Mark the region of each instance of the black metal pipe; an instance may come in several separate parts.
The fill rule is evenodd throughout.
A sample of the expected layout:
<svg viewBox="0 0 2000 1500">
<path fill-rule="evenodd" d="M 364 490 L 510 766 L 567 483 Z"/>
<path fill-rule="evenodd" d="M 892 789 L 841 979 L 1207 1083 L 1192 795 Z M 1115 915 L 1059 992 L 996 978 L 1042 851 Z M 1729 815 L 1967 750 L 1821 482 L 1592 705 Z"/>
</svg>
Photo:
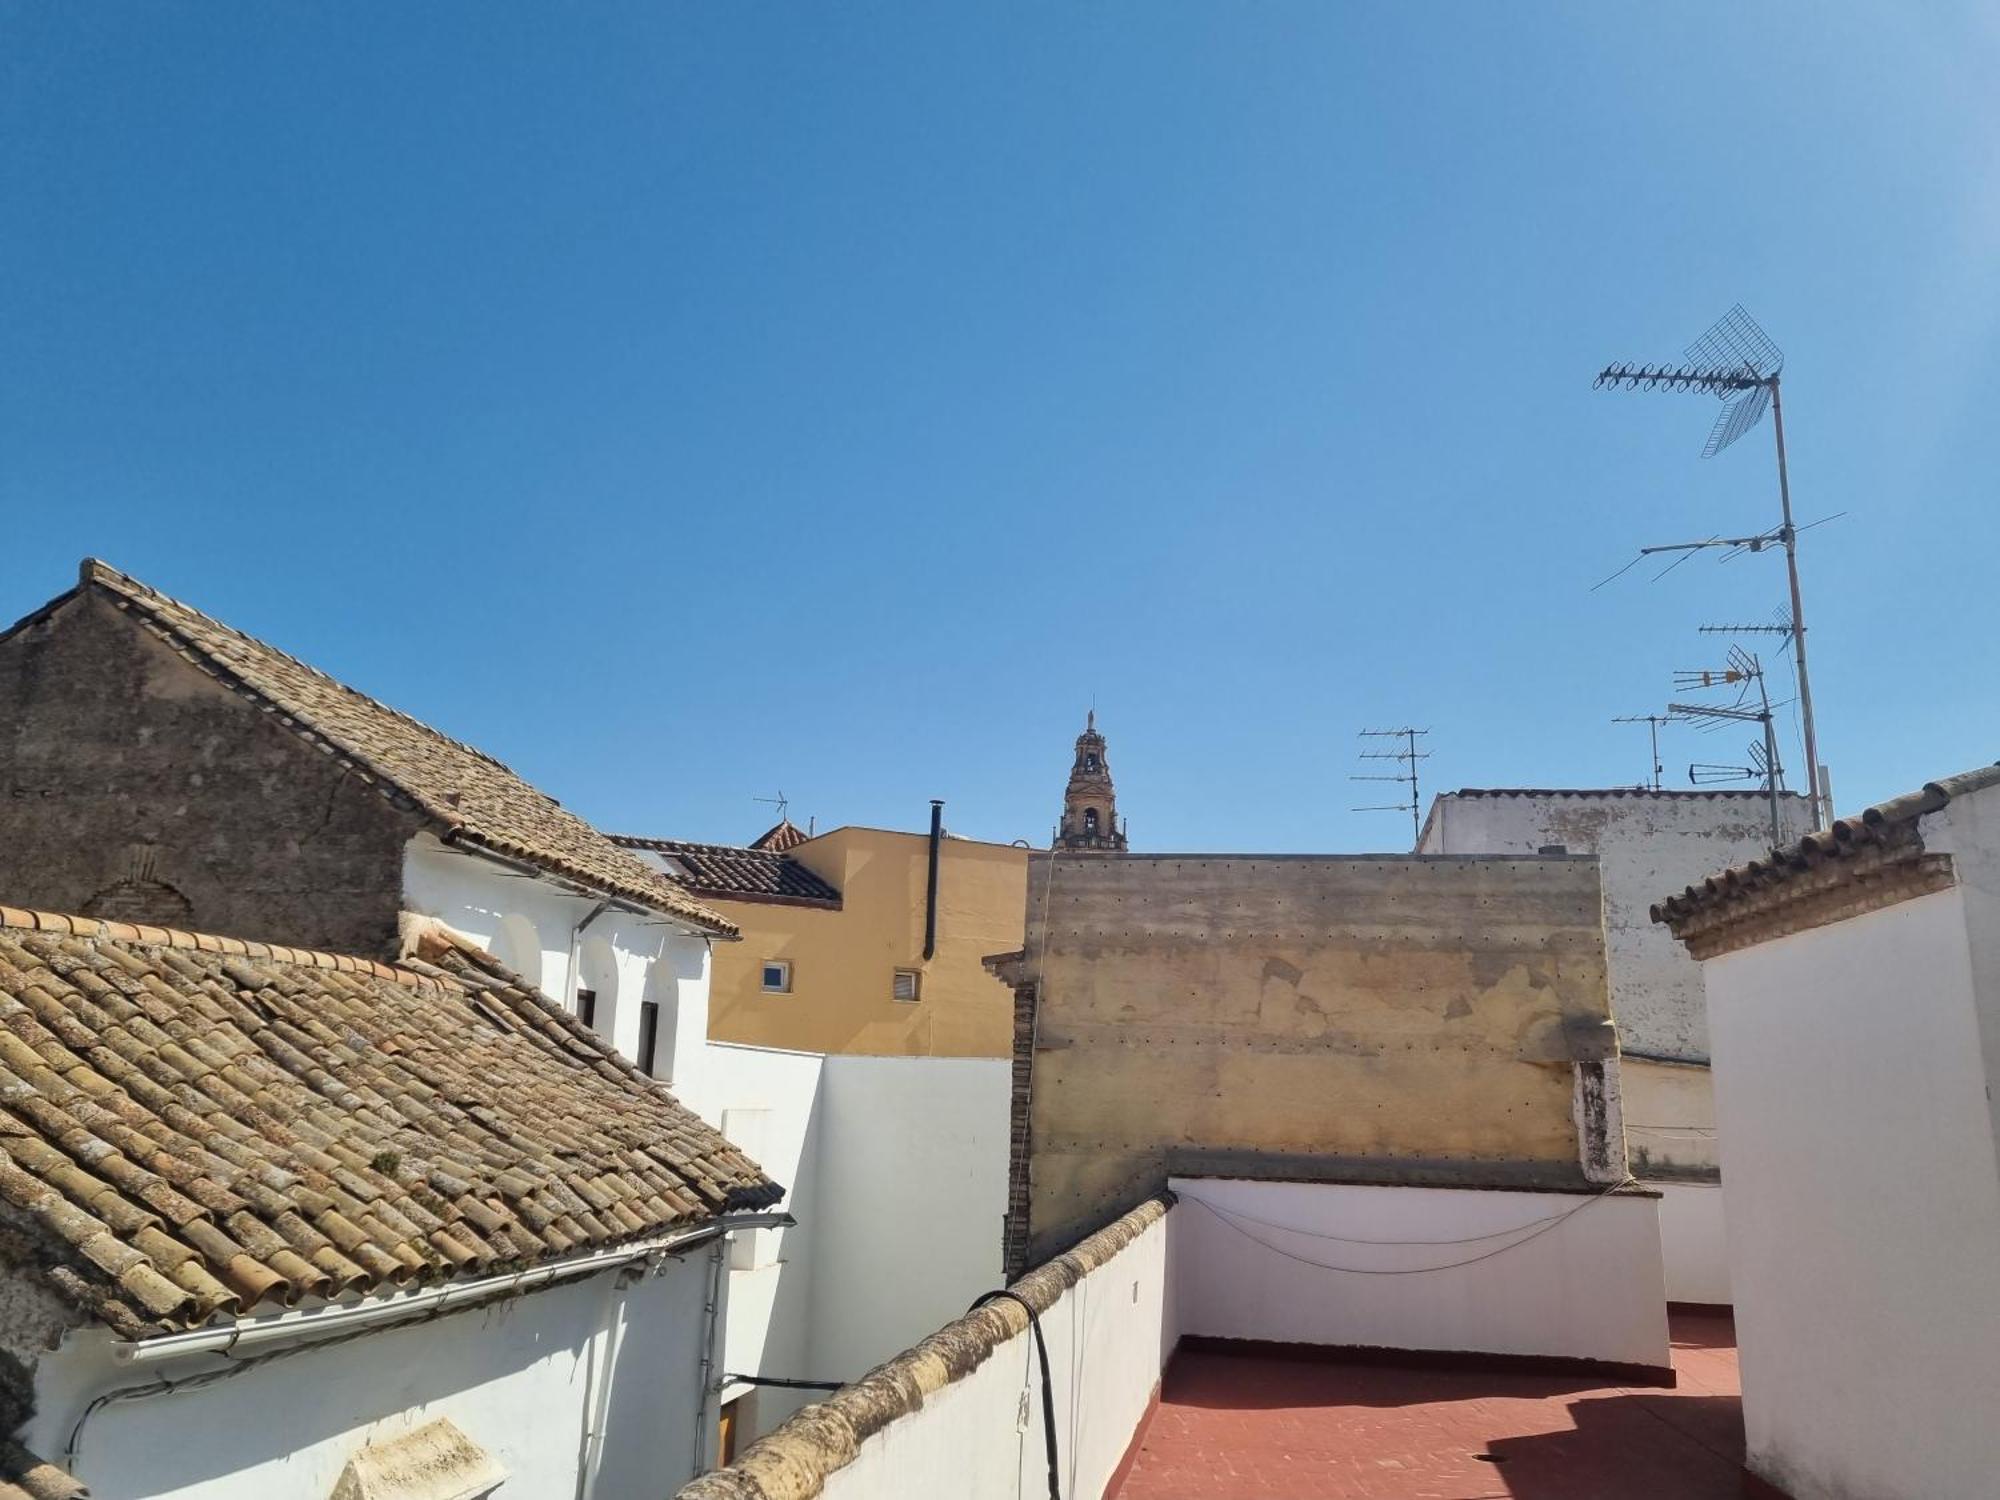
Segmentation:
<svg viewBox="0 0 2000 1500">
<path fill-rule="evenodd" d="M 926 922 L 923 958 L 927 961 L 934 957 L 936 944 L 938 907 L 939 873 L 942 835 L 942 799 L 932 799 L 927 886 Z"/>
</svg>

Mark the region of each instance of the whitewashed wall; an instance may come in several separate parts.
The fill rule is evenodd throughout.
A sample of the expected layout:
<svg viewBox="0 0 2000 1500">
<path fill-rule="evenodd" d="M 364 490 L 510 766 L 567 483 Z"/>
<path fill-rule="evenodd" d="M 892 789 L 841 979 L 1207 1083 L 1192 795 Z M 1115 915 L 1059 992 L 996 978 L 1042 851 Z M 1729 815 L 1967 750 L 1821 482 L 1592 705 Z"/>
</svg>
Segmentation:
<svg viewBox="0 0 2000 1500">
<path fill-rule="evenodd" d="M 360 1446 L 392 1440 L 438 1417 L 447 1417 L 508 1470 L 500 1497 L 575 1497 L 587 1452 L 597 1500 L 666 1494 L 696 1471 L 698 1371 L 709 1260 L 707 1246 L 622 1290 L 615 1270 L 417 1325 L 275 1359 L 214 1385 L 104 1405 L 85 1423 L 75 1473 L 103 1500 L 323 1500 Z M 37 1373 L 38 1409 L 23 1439 L 46 1457 L 60 1456 L 88 1402 L 110 1390 L 227 1365 L 212 1355 L 163 1367 L 118 1364 L 110 1358 L 107 1338 L 93 1331 L 44 1357 Z"/>
<path fill-rule="evenodd" d="M 1143 1417 L 1179 1334 L 1174 1303 L 1169 1214 L 1069 1290 L 1041 1319 L 1052 1373 L 1062 1494 L 1075 1500 L 1099 1500 Z M 1038 1366 L 1031 1334 L 1023 1331 L 965 1378 L 929 1396 L 919 1411 L 891 1423 L 864 1443 L 852 1463 L 832 1473 L 822 1492 L 824 1500 L 912 1500 L 916 1497 L 949 1496 L 954 1500 L 1011 1500 L 1047 1492 L 1047 1466 Z"/>
<path fill-rule="evenodd" d="M 1000 1236 L 1007 1176 L 1009 1063 L 998 1059 L 836 1057 L 708 1042 L 678 1095 L 789 1188 L 784 1207 L 798 1222 L 795 1228 L 746 1235 L 732 1263 L 726 1368 L 729 1373 L 840 1381 L 854 1379 L 962 1313 L 974 1296 L 1001 1284 Z M 768 1431 L 811 1395 L 738 1385 L 723 1397 L 746 1396 L 745 1435 Z"/>
<path fill-rule="evenodd" d="M 1671 1302 L 1725 1306 L 1734 1301 L 1729 1276 L 1724 1194 L 1720 1182 L 1686 1182 L 1662 1181 L 1646 1185 L 1660 1193 L 1659 1220 L 1667 1299 Z"/>
<path fill-rule="evenodd" d="M 1996 995 L 1974 992 L 1974 956 L 2000 937 L 1989 919 L 1968 930 L 1968 896 L 1962 887 L 1711 959 L 1706 970 L 1750 1465 L 1799 1500 L 1971 1500 L 1993 1496 L 2000 1467 L 2000 1425 L 1992 1417 L 2000 1389 L 2000 1186 L 1984 1057 Z"/>
<path fill-rule="evenodd" d="M 577 927 L 599 903 L 473 855 L 446 848 L 427 833 L 412 840 L 405 851 L 404 902 L 409 911 L 438 919 L 483 945 L 568 1010 L 578 986 L 596 991 L 595 1029 L 628 1058 L 638 1057 L 641 1001 L 653 1000 L 660 1008 L 653 1076 L 678 1086 L 687 1081 L 687 1063 L 697 1059 L 706 1041 L 709 997 L 709 942 L 664 918 L 612 909 L 600 913 L 579 935 Z"/>
<path fill-rule="evenodd" d="M 816 1376 L 852 1380 L 963 1313 L 976 1295 L 1005 1284 L 1000 1254 L 1008 1169 L 1010 1063 L 1000 1059 L 833 1056 L 826 1058 L 810 1356 Z"/>
<path fill-rule="evenodd" d="M 1656 1200 L 1642 1195 L 1579 1196 L 1567 1194 L 1175 1178 L 1169 1183 L 1181 1200 L 1171 1216 L 1180 1322 L 1186 1334 L 1284 1342 L 1574 1358 L 1664 1368 L 1670 1364 Z M 1530 1228 L 1560 1214 L 1563 1221 L 1529 1239 Z M 1451 1267 L 1422 1274 L 1364 1274 L 1425 1267 Z"/>
</svg>

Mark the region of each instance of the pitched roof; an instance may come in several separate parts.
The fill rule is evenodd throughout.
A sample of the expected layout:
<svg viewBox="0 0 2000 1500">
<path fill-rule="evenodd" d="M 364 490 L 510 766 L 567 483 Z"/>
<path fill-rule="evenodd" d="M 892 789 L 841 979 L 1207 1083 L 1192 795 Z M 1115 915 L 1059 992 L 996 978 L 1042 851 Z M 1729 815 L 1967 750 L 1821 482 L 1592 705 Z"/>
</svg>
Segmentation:
<svg viewBox="0 0 2000 1500">
<path fill-rule="evenodd" d="M 196 667 L 277 713 L 282 724 L 350 762 L 358 773 L 413 803 L 453 841 L 506 856 L 720 934 L 734 935 L 733 925 L 614 845 L 607 837 L 494 759 L 94 559 L 83 561 L 79 589 L 98 591 L 164 640 Z"/>
<path fill-rule="evenodd" d="M 131 1339 L 181 1329 L 309 1295 L 333 1298 L 416 1282 L 511 1271 L 775 1203 L 784 1191 L 718 1133 L 490 956 L 438 931 L 402 966 L 229 939 L 0 907 L 0 1209 L 14 1232 L 27 1231 L 40 1275 L 56 1293 Z"/>
<path fill-rule="evenodd" d="M 800 829 L 787 818 L 781 818 L 779 822 L 751 842 L 750 849 L 786 852 L 810 840 L 811 835 Z"/>
<path fill-rule="evenodd" d="M 1892 894 L 1912 894 L 1944 873 L 1935 860 L 1927 861 L 1918 821 L 1959 797 L 2000 784 L 2000 763 L 1928 783 L 1921 788 L 1834 821 L 1829 828 L 1810 833 L 1761 859 L 1719 871 L 1652 906 L 1650 915 L 1686 942 L 1788 902 L 1797 904 L 1834 886 L 1871 882 Z M 1719 952 L 1724 943 L 1713 939 L 1702 946 Z M 1818 924 L 1808 920 L 1791 924 L 1787 931 Z M 1857 909 L 1851 902 L 1835 916 Z"/>
<path fill-rule="evenodd" d="M 698 895 L 716 899 L 838 907 L 842 901 L 839 890 L 800 862 L 775 850 L 615 835 L 612 840 L 625 849 L 646 851 L 671 858 L 685 873 L 681 881 Z"/>
</svg>

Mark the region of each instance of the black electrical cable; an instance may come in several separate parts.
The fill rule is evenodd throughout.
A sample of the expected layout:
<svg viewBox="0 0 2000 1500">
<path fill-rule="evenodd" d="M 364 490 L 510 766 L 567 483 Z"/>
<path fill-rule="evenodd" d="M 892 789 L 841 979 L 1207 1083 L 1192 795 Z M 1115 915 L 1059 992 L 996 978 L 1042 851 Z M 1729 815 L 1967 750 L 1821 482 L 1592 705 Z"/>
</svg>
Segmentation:
<svg viewBox="0 0 2000 1500">
<path fill-rule="evenodd" d="M 1037 1311 L 1026 1299 L 1014 1291 L 1002 1289 L 982 1294 L 971 1306 L 970 1311 L 975 1311 L 996 1300 L 1005 1299 L 1017 1303 L 1027 1314 L 1041 1366 L 1041 1387 L 1048 1469 L 1049 1500 L 1061 1500 L 1056 1425 L 1051 1369 Z"/>
<path fill-rule="evenodd" d="M 835 1381 L 823 1381 L 741 1374 L 724 1374 L 724 1383 L 738 1383 L 759 1386 L 827 1391 L 837 1391 L 845 1388 L 846 1383 Z"/>
</svg>

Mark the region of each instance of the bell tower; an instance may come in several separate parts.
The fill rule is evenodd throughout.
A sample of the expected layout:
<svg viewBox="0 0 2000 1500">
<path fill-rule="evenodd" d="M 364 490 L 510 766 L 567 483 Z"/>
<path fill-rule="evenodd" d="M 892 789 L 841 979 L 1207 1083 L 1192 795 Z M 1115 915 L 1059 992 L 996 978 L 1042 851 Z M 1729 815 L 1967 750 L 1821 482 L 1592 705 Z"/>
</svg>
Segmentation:
<svg viewBox="0 0 2000 1500">
<path fill-rule="evenodd" d="M 1105 738 L 1095 730 L 1094 709 L 1088 714 L 1085 731 L 1075 741 L 1075 757 L 1066 788 L 1062 818 L 1055 837 L 1054 848 L 1076 852 L 1124 852 L 1127 846 L 1126 833 L 1117 820 L 1114 789 L 1105 750 Z"/>
</svg>

